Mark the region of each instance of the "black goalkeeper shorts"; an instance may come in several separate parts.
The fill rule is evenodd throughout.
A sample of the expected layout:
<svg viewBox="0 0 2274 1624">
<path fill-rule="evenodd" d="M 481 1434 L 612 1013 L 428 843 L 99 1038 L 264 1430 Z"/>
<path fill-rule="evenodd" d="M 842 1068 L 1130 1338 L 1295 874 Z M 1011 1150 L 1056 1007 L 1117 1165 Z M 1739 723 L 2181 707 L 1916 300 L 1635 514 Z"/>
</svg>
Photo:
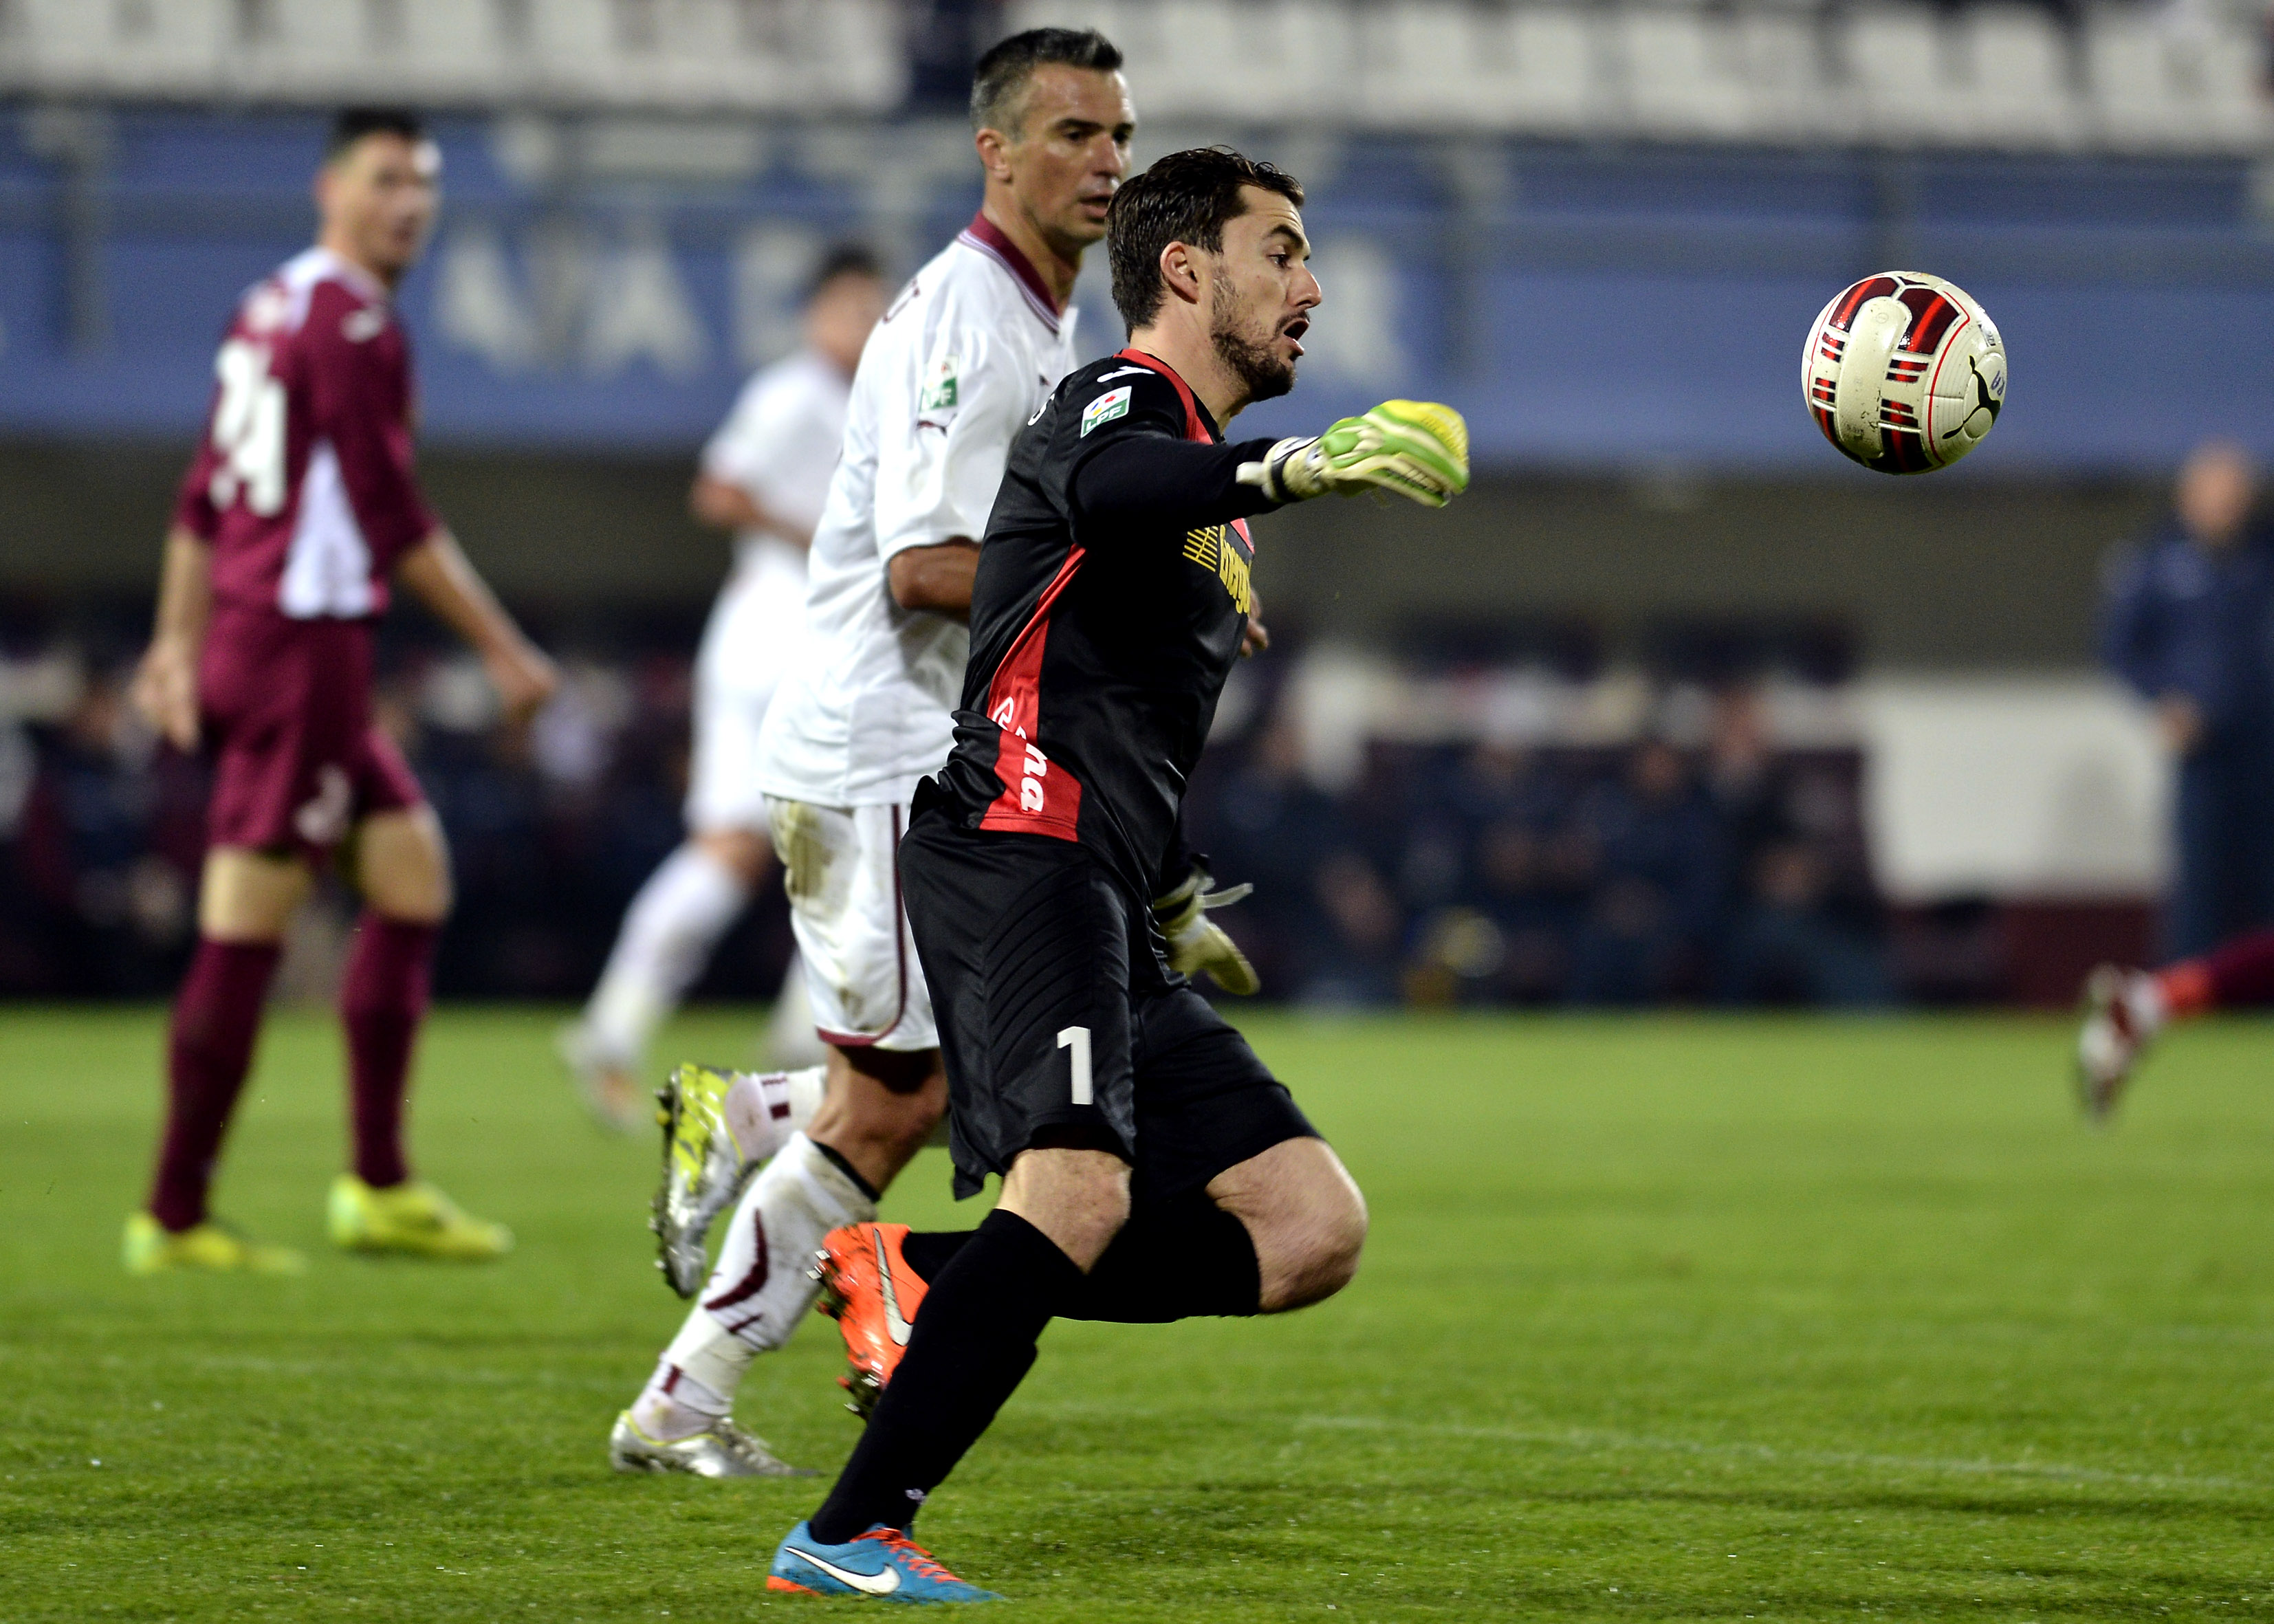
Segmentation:
<svg viewBox="0 0 2274 1624">
<path fill-rule="evenodd" d="M 988 1173 L 1004 1173 L 1040 1133 L 1061 1130 L 1066 1141 L 1115 1147 L 1133 1165 L 1132 1202 L 1147 1206 L 1191 1191 L 1276 1144 L 1317 1132 L 1240 1034 L 1156 957 L 1147 903 L 1129 896 L 1080 844 L 1043 836 L 960 829 L 943 812 L 919 812 L 900 850 L 900 884 L 943 1046 L 951 1097 L 951 1143 L 959 1199 L 977 1192 Z"/>
</svg>

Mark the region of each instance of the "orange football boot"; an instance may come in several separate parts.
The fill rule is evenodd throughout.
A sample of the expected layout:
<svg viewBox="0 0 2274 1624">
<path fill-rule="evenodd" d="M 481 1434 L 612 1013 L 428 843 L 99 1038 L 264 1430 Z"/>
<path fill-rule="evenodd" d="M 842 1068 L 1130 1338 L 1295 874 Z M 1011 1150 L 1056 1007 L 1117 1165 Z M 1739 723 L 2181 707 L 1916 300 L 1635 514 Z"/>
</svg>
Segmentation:
<svg viewBox="0 0 2274 1624">
<path fill-rule="evenodd" d="M 847 1409 L 867 1421 L 905 1353 L 913 1321 L 929 1289 L 902 1257 L 901 1245 L 910 1229 L 905 1224 L 861 1222 L 829 1233 L 809 1274 L 822 1286 L 817 1310 L 837 1320 L 847 1350 L 849 1371 L 839 1382 L 848 1393 Z"/>
</svg>

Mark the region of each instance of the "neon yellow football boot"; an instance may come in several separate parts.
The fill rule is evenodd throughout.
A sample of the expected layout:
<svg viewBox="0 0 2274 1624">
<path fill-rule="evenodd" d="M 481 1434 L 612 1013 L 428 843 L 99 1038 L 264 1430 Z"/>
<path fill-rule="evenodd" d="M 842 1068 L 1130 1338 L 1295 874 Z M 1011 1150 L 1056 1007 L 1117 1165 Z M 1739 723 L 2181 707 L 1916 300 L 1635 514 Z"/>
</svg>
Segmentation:
<svg viewBox="0 0 2274 1624">
<path fill-rule="evenodd" d="M 168 1231 L 147 1211 L 133 1213 L 124 1224 L 121 1260 L 130 1274 L 147 1275 L 172 1271 L 242 1272 L 268 1274 L 297 1274 L 305 1267 L 304 1256 L 293 1249 L 254 1242 L 211 1219 L 181 1233 Z"/>
<path fill-rule="evenodd" d="M 513 1248 L 513 1235 L 505 1226 L 470 1216 L 436 1188 L 419 1180 L 376 1190 L 351 1173 L 343 1173 L 334 1179 L 328 1202 L 328 1230 L 334 1243 L 343 1249 L 373 1252 L 393 1252 L 450 1261 L 484 1261 L 501 1257 Z"/>
</svg>

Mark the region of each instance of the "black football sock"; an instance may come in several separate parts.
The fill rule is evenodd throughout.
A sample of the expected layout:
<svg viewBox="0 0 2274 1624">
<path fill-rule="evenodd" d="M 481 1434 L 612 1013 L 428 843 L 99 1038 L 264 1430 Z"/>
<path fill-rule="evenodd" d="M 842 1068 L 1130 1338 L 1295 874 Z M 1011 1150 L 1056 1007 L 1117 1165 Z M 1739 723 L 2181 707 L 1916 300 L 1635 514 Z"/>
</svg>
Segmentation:
<svg viewBox="0 0 2274 1624">
<path fill-rule="evenodd" d="M 973 1238 L 975 1229 L 939 1232 L 911 1232 L 903 1238 L 900 1248 L 902 1257 L 915 1274 L 928 1285 L 938 1277 L 956 1254 Z"/>
<path fill-rule="evenodd" d="M 1060 1316 L 1067 1319 L 1128 1323 L 1158 1323 L 1200 1316 L 1253 1316 L 1259 1311 L 1261 1269 L 1246 1225 L 1197 1191 L 1135 1214 L 1104 1252 Z"/>
<path fill-rule="evenodd" d="M 809 1522 L 816 1540 L 842 1544 L 879 1523 L 905 1530 L 928 1496 L 981 1436 L 1033 1364 L 1043 1327 L 1081 1286 L 1082 1273 L 1054 1243 L 1022 1217 L 999 1209 L 987 1217 L 930 1287 L 903 1358 L 828 1500 Z"/>
<path fill-rule="evenodd" d="M 869 1182 L 853 1165 L 848 1159 L 832 1147 L 817 1140 L 810 1140 L 814 1147 L 849 1180 L 867 1199 L 872 1207 L 881 1199 L 881 1192 L 870 1185 Z"/>
<path fill-rule="evenodd" d="M 1201 1316 L 1248 1317 L 1260 1312 L 1260 1267 L 1248 1230 L 1242 1222 L 1198 1192 L 1136 1214 L 1116 1237 L 1059 1318 L 1115 1323 L 1160 1323 Z M 911 1269 L 927 1283 L 937 1278 L 976 1231 L 912 1232 L 903 1238 L 900 1252 Z"/>
</svg>

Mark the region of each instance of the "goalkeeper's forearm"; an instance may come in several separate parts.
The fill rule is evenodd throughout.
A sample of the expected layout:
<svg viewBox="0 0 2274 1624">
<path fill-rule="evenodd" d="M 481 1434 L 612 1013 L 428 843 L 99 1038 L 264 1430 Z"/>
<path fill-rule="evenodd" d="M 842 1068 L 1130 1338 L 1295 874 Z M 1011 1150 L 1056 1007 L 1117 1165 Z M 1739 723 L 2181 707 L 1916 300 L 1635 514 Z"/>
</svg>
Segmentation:
<svg viewBox="0 0 2274 1624">
<path fill-rule="evenodd" d="M 1274 442 L 1260 440 L 1220 446 L 1171 439 L 1164 434 L 1141 432 L 1121 436 L 1093 454 L 1076 471 L 1070 492 L 1084 516 L 1183 531 L 1260 514 L 1277 506 L 1263 492 L 1239 479 L 1239 467 L 1263 455 Z"/>
</svg>

